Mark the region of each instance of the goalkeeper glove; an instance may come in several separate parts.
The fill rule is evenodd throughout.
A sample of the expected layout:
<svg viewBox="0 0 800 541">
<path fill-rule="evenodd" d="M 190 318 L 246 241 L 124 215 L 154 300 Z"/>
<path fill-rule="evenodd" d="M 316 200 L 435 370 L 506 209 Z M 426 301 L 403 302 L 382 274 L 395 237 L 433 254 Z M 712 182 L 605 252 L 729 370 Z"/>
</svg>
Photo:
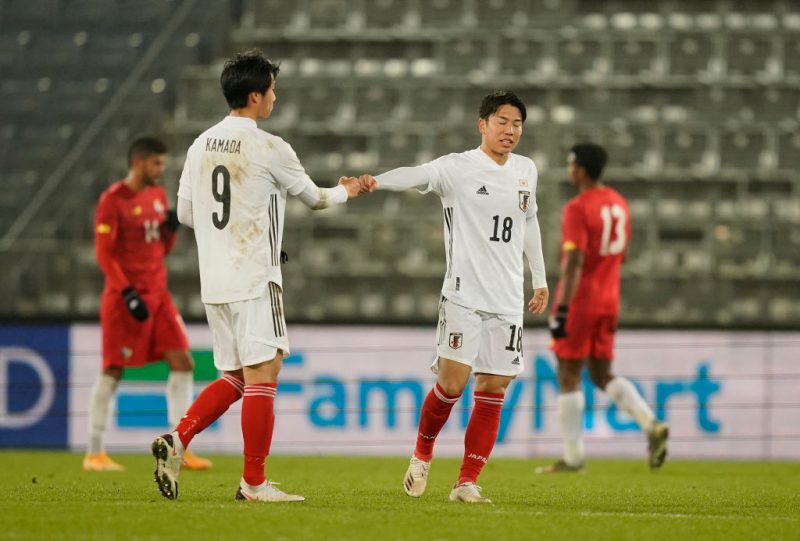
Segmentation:
<svg viewBox="0 0 800 541">
<path fill-rule="evenodd" d="M 288 254 L 284 251 L 281 251 L 280 256 L 280 261 L 282 264 L 286 264 L 288 262 L 289 258 Z"/>
<path fill-rule="evenodd" d="M 172 232 L 175 233 L 181 225 L 178 219 L 177 213 L 175 209 L 170 209 L 166 211 L 164 222 L 162 222 L 163 227 Z"/>
<path fill-rule="evenodd" d="M 566 332 L 567 321 L 568 305 L 564 304 L 559 304 L 554 315 L 551 315 L 549 319 L 549 326 L 551 334 L 554 339 L 559 339 L 567 337 L 567 330 Z"/>
<path fill-rule="evenodd" d="M 122 296 L 128 310 L 137 321 L 144 321 L 148 319 L 149 315 L 147 307 L 141 298 L 139 294 L 134 288 L 129 286 L 122 291 Z"/>
</svg>

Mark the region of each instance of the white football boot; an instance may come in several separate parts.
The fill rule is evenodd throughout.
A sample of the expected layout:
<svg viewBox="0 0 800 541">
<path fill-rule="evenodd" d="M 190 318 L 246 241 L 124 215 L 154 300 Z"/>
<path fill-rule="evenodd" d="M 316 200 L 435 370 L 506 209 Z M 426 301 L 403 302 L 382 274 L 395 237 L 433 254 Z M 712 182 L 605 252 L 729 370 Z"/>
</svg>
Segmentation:
<svg viewBox="0 0 800 541">
<path fill-rule="evenodd" d="M 426 488 L 427 480 L 430 467 L 430 462 L 425 462 L 413 456 L 404 477 L 403 486 L 406 494 L 412 497 L 421 497 Z"/>
<path fill-rule="evenodd" d="M 481 488 L 474 483 L 468 482 L 455 486 L 452 490 L 449 497 L 450 501 L 458 501 L 468 503 L 491 503 L 491 500 L 485 497 L 480 494 Z"/>
<path fill-rule="evenodd" d="M 301 502 L 305 500 L 303 496 L 285 493 L 274 485 L 278 484 L 268 480 L 257 486 L 252 486 L 248 484 L 242 479 L 235 495 L 235 500 L 274 502 Z"/>
<path fill-rule="evenodd" d="M 183 445 L 178 437 L 174 433 L 160 436 L 155 439 L 151 445 L 152 453 L 156 461 L 154 476 L 159 489 L 165 498 L 175 500 L 178 496 L 178 479 L 183 461 L 184 449 Z"/>
</svg>

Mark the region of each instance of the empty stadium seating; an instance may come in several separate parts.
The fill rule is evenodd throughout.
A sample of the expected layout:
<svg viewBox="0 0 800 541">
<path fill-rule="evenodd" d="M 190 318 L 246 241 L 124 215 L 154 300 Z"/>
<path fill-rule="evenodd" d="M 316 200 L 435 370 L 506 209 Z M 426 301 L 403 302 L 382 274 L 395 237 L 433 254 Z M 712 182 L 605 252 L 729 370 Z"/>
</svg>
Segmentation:
<svg viewBox="0 0 800 541">
<path fill-rule="evenodd" d="M 783 326 L 800 323 L 800 308 L 785 282 L 800 272 L 800 134 L 800 13 L 796 2 L 731 0 L 611 0 L 492 0 L 469 2 L 450 0 L 231 0 L 193 10 L 152 68 L 134 86 L 131 94 L 40 212 L 38 220 L 2 258 L 20 267 L 0 312 L 33 315 L 94 314 L 100 277 L 91 254 L 91 208 L 103 187 L 123 173 L 126 141 L 141 130 L 162 133 L 171 146 L 166 182 L 173 192 L 185 149 L 199 132 L 227 112 L 218 86 L 221 61 L 232 52 L 256 46 L 283 63 L 276 108 L 268 128 L 291 143 L 313 179 L 331 186 L 341 174 L 376 173 L 477 146 L 477 107 L 482 96 L 499 86 L 515 89 L 528 105 L 529 117 L 519 152 L 536 158 L 540 174 L 538 198 L 551 286 L 556 279 L 560 207 L 571 194 L 564 166 L 569 146 L 580 141 L 600 141 L 610 150 L 608 181 L 630 199 L 634 232 L 624 278 L 624 323 L 663 325 L 773 324 Z M 0 37 L 0 116 L 0 164 L 6 189 L 0 197 L 0 222 L 6 230 L 122 85 L 182 2 L 151 0 L 0 0 L 4 29 Z M 314 214 L 296 203 L 287 208 L 286 250 L 293 256 L 286 270 L 287 316 L 298 321 L 431 321 L 434 317 L 443 264 L 441 208 L 434 196 L 379 193 L 332 212 Z M 170 258 L 175 295 L 189 317 L 202 317 L 193 244 L 185 238 Z M 70 258 L 41 239 L 59 238 L 84 256 Z M 744 287 L 750 279 L 764 282 L 758 289 Z"/>
</svg>

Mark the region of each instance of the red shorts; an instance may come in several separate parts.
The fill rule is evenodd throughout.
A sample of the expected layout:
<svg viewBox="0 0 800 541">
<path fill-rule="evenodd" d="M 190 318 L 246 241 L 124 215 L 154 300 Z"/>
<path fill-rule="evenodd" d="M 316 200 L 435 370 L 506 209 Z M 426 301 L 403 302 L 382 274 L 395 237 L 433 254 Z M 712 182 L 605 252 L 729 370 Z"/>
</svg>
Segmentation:
<svg viewBox="0 0 800 541">
<path fill-rule="evenodd" d="M 119 291 L 105 291 L 101 297 L 100 315 L 102 331 L 103 368 L 116 367 L 136 367 L 162 359 L 165 351 L 188 349 L 189 345 L 182 319 L 174 304 L 168 291 L 141 294 L 142 299 L 149 312 L 149 318 L 142 322 L 135 320 L 128 310 Z"/>
<path fill-rule="evenodd" d="M 585 314 L 577 313 L 567 315 L 567 338 L 557 339 L 551 341 L 551 349 L 561 360 L 582 360 L 589 356 L 596 359 L 604 359 L 609 360 L 613 359 L 614 339 L 617 326 L 617 314 Z"/>
</svg>

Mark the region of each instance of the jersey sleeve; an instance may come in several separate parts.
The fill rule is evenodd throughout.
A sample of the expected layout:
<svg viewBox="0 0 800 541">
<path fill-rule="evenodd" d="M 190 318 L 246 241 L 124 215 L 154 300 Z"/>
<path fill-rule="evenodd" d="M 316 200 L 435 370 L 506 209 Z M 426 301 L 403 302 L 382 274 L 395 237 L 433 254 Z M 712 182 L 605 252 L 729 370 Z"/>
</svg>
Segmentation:
<svg viewBox="0 0 800 541">
<path fill-rule="evenodd" d="M 588 244 L 588 233 L 585 221 L 583 209 L 573 202 L 567 205 L 564 212 L 562 227 L 562 251 L 578 250 L 586 252 Z"/>
<path fill-rule="evenodd" d="M 435 193 L 441 197 L 446 197 L 452 193 L 453 186 L 451 178 L 448 173 L 450 161 L 449 156 L 443 156 L 420 166 L 426 172 L 428 179 L 428 184 L 424 188 L 419 189 L 420 193 L 426 193 L 431 192 Z"/>
<path fill-rule="evenodd" d="M 119 224 L 118 213 L 112 196 L 107 193 L 101 197 L 96 210 L 95 219 L 95 250 L 98 263 L 106 277 L 107 285 L 113 289 L 123 289 L 130 284 L 121 267 L 114 257 L 114 249 L 119 232 Z"/>
<path fill-rule="evenodd" d="M 163 221 L 160 230 L 160 239 L 164 246 L 165 255 L 170 253 L 176 243 L 177 237 L 177 232 L 172 231 L 165 227 L 163 227 Z M 159 187 L 159 192 L 157 198 L 161 203 L 164 209 L 169 208 L 169 202 L 163 187 Z"/>
<path fill-rule="evenodd" d="M 538 289 L 547 287 L 546 274 L 540 228 L 537 216 L 528 214 L 526 218 L 526 226 L 524 248 L 524 252 L 529 263 L 532 277 L 532 285 L 534 289 Z M 531 206 L 535 205 L 535 201 L 531 201 Z"/>
<path fill-rule="evenodd" d="M 192 159 L 194 144 L 188 150 L 179 182 L 178 197 L 186 200 L 190 202 L 192 201 L 192 181 L 193 175 L 198 174 L 194 171 L 193 164 L 193 157 Z"/>
<path fill-rule="evenodd" d="M 290 195 L 297 196 L 307 206 L 315 210 L 326 208 L 331 205 L 344 203 L 348 199 L 346 190 L 341 185 L 333 188 L 321 188 L 309 177 L 291 146 L 283 140 L 279 140 L 274 144 L 278 159 L 267 165 L 276 180 Z"/>
</svg>

